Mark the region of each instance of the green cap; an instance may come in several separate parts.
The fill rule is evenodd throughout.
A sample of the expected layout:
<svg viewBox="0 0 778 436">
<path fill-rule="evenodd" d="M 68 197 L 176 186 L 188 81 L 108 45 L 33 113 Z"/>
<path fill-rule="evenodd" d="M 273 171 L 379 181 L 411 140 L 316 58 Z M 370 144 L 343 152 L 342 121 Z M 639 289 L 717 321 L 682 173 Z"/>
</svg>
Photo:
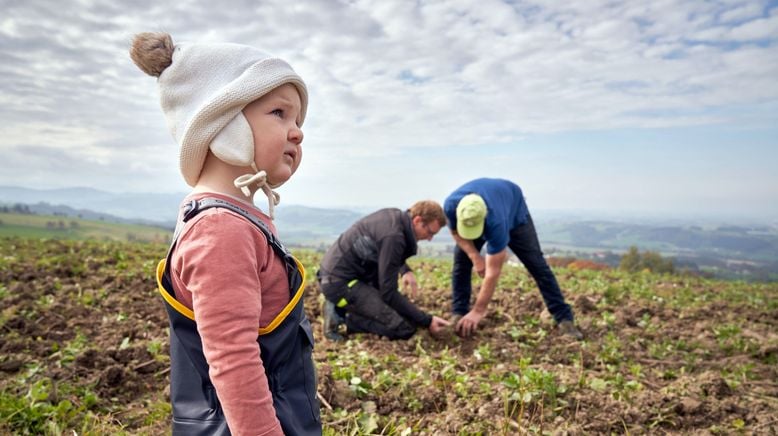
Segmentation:
<svg viewBox="0 0 778 436">
<path fill-rule="evenodd" d="M 485 218 L 487 214 L 487 207 L 482 197 L 477 194 L 468 194 L 459 201 L 456 211 L 457 221 L 457 234 L 461 237 L 468 240 L 472 240 L 476 239 L 482 235 L 484 226 Z"/>
</svg>

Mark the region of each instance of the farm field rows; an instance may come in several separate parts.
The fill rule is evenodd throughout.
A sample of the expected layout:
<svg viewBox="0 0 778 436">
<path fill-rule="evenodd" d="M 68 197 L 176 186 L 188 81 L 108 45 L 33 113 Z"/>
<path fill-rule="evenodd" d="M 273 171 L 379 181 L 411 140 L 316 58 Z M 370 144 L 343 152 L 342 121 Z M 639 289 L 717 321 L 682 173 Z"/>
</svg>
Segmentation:
<svg viewBox="0 0 778 436">
<path fill-rule="evenodd" d="M 579 342 L 558 335 L 531 278 L 520 266 L 508 265 L 477 337 L 465 340 L 452 335 L 437 341 L 423 330 L 409 340 L 392 342 L 368 335 L 352 335 L 346 343 L 335 345 L 322 337 L 318 290 L 312 282 L 320 255 L 309 250 L 297 253 L 309 273 L 305 305 L 317 340 L 314 356 L 317 366 L 325 434 L 540 434 L 544 433 L 715 434 L 747 433 L 774 434 L 778 427 L 778 284 L 751 284 L 710 280 L 694 277 L 554 268 L 586 339 Z M 153 279 L 153 269 L 167 248 L 160 244 L 1 238 L 0 247 L 0 434 L 169 434 L 167 319 Z M 422 289 L 417 304 L 436 315 L 447 316 L 450 290 L 448 260 L 415 259 L 411 262 Z"/>
</svg>

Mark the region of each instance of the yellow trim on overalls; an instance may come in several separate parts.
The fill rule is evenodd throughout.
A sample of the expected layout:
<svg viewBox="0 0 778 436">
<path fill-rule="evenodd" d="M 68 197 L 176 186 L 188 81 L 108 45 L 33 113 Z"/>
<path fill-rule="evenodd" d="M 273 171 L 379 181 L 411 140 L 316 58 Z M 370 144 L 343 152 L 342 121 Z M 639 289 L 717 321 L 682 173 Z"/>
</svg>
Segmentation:
<svg viewBox="0 0 778 436">
<path fill-rule="evenodd" d="M 306 281 L 306 274 L 305 269 L 298 259 L 293 258 L 301 274 L 302 278 L 300 286 L 289 302 L 284 308 L 267 326 L 258 328 L 258 335 L 264 335 L 270 333 L 282 323 L 284 319 L 288 316 L 302 297 Z M 179 313 L 191 320 L 195 322 L 194 312 L 180 302 L 163 287 L 162 280 L 166 265 L 166 259 L 162 259 L 158 264 L 156 274 L 158 289 L 164 300 Z"/>
<path fill-rule="evenodd" d="M 291 300 L 277 316 L 265 327 L 260 327 L 258 330 L 259 334 L 262 335 L 272 332 L 277 327 L 278 327 L 294 308 L 302 296 L 303 294 L 306 281 L 306 273 L 304 267 L 294 256 L 293 258 L 301 274 L 301 282 L 300 286 Z"/>
<path fill-rule="evenodd" d="M 164 300 L 178 312 L 193 321 L 194 321 L 194 315 L 193 311 L 181 303 L 172 296 L 168 292 L 164 287 L 161 280 L 164 275 L 166 264 L 166 259 L 162 259 L 158 264 L 156 274 L 158 288 Z"/>
</svg>

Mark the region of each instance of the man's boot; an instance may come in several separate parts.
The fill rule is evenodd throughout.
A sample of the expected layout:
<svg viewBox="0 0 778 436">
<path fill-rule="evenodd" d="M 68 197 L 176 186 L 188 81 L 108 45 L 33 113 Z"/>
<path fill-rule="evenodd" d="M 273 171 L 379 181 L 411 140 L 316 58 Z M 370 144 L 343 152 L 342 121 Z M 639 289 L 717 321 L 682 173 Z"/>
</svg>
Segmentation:
<svg viewBox="0 0 778 436">
<path fill-rule="evenodd" d="M 580 341 L 584 339 L 583 335 L 580 331 L 574 324 L 572 320 L 564 320 L 558 324 L 558 329 L 564 334 L 572 337 Z"/>
<path fill-rule="evenodd" d="M 346 340 L 338 331 L 339 326 L 344 323 L 344 319 L 337 313 L 334 303 L 325 298 L 322 309 L 323 325 L 324 335 L 327 339 L 338 342 Z"/>
</svg>

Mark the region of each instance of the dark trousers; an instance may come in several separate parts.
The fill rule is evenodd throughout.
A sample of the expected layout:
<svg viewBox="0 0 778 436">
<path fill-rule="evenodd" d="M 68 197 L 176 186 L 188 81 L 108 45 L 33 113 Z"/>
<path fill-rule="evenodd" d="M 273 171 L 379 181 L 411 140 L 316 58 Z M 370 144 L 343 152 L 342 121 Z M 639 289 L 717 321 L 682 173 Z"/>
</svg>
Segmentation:
<svg viewBox="0 0 778 436">
<path fill-rule="evenodd" d="M 572 309 L 566 302 L 554 275 L 544 258 L 533 222 L 528 214 L 528 222 L 511 230 L 508 246 L 526 268 L 537 284 L 545 304 L 549 311 L 557 322 L 573 319 Z M 454 263 L 452 271 L 452 310 L 454 314 L 466 314 L 470 309 L 470 302 L 472 290 L 471 280 L 473 264 L 465 252 L 456 246 L 454 252 Z M 485 243 L 483 237 L 473 241 L 476 248 L 479 252 Z"/>
<path fill-rule="evenodd" d="M 345 323 L 350 333 L 372 333 L 383 336 L 393 340 L 398 339 L 409 339 L 416 331 L 416 327 L 383 301 L 378 290 L 375 286 L 359 281 L 349 287 L 346 281 L 337 281 L 330 283 L 320 283 L 321 289 L 327 299 L 336 304 L 336 312 L 345 317 Z M 346 300 L 346 306 L 337 307 L 342 298 Z"/>
</svg>

